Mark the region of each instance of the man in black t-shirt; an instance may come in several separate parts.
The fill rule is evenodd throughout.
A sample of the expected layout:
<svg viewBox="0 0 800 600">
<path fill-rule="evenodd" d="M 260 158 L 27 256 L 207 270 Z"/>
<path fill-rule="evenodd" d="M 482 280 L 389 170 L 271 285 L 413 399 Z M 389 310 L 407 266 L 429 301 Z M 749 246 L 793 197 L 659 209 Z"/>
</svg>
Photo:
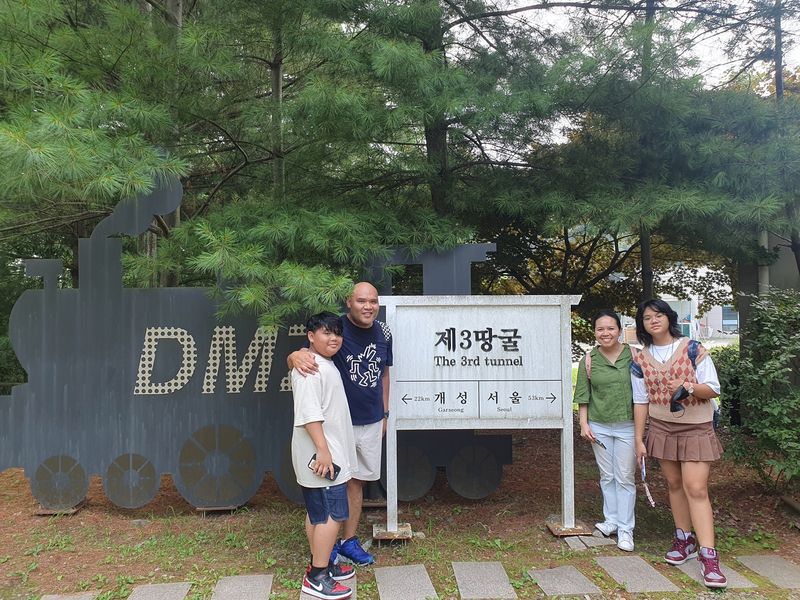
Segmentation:
<svg viewBox="0 0 800 600">
<path fill-rule="evenodd" d="M 360 282 L 355 285 L 347 302 L 348 312 L 342 317 L 343 333 L 342 349 L 332 358 L 343 380 L 355 434 L 358 460 L 358 469 L 348 483 L 349 517 L 344 526 L 344 537 L 334 548 L 334 553 L 343 556 L 359 566 L 374 563 L 374 557 L 362 548 L 356 533 L 362 510 L 364 482 L 378 480 L 380 476 L 382 442 L 389 416 L 389 368 L 392 364 L 392 343 L 391 332 L 386 324 L 376 320 L 379 308 L 378 290 L 368 282 Z M 303 349 L 288 355 L 288 365 L 302 373 L 312 373 L 318 368 L 312 354 Z"/>
</svg>

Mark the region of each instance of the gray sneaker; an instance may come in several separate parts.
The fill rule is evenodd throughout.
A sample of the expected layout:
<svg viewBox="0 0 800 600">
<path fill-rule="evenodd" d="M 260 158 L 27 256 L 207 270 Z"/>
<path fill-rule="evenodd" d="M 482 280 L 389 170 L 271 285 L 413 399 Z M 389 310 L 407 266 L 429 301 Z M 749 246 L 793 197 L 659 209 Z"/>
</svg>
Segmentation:
<svg viewBox="0 0 800 600">
<path fill-rule="evenodd" d="M 665 554 L 665 561 L 672 565 L 681 565 L 693 558 L 697 557 L 697 541 L 693 533 L 687 533 L 687 540 L 683 540 L 676 534 L 673 540 L 671 549 Z"/>
</svg>

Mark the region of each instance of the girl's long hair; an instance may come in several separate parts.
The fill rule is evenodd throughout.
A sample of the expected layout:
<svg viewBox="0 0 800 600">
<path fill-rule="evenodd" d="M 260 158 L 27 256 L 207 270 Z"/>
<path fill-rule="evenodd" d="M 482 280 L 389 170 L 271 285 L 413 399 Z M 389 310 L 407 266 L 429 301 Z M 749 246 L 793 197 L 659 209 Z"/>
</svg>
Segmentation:
<svg viewBox="0 0 800 600">
<path fill-rule="evenodd" d="M 641 303 L 638 307 L 635 318 L 637 339 L 645 346 L 649 346 L 653 344 L 653 338 L 645 329 L 643 319 L 643 314 L 645 309 L 649 308 L 656 312 L 666 315 L 669 323 L 669 331 L 673 338 L 677 338 L 684 337 L 678 324 L 678 314 L 670 307 L 668 303 L 660 299 L 650 299 Z"/>
</svg>

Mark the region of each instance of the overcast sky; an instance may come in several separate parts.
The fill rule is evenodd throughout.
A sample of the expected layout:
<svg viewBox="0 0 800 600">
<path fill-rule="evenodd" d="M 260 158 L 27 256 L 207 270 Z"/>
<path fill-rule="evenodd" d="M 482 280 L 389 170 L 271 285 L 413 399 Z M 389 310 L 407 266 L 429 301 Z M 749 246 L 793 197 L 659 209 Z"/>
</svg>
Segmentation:
<svg viewBox="0 0 800 600">
<path fill-rule="evenodd" d="M 728 40 L 723 36 L 715 36 L 701 40 L 696 44 L 695 53 L 702 63 L 699 69 L 710 86 L 725 81 L 727 72 L 732 69 L 736 69 L 738 63 L 731 63 L 729 58 L 725 56 L 723 47 Z M 550 27 L 554 29 L 563 31 L 569 25 L 569 13 L 564 9 L 553 8 L 546 10 L 535 10 L 522 13 L 518 13 L 520 17 L 540 27 Z M 784 44 L 788 46 L 794 43 L 795 47 L 787 51 L 784 58 L 785 68 L 792 70 L 800 66 L 800 46 L 797 42 L 800 37 L 800 22 L 783 22 L 784 36 Z M 529 0 L 510 0 L 509 5 L 522 7 L 532 2 Z M 756 67 L 765 71 L 768 65 L 761 63 Z M 742 0 L 742 4 L 747 3 Z"/>
</svg>

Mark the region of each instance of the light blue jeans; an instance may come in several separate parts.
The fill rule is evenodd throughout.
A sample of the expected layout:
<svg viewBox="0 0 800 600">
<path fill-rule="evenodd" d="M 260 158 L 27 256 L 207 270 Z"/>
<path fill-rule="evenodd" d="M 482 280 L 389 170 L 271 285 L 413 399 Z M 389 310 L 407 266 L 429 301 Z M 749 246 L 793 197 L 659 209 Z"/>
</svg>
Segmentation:
<svg viewBox="0 0 800 600">
<path fill-rule="evenodd" d="M 596 438 L 605 445 L 605 450 L 598 444 L 592 444 L 600 474 L 600 485 L 603 497 L 603 510 L 605 522 L 616 524 L 619 530 L 632 532 L 635 525 L 635 508 L 636 490 L 635 481 L 636 461 L 634 439 L 634 421 L 625 421 L 613 423 L 599 423 L 590 421 L 589 425 Z"/>
</svg>

